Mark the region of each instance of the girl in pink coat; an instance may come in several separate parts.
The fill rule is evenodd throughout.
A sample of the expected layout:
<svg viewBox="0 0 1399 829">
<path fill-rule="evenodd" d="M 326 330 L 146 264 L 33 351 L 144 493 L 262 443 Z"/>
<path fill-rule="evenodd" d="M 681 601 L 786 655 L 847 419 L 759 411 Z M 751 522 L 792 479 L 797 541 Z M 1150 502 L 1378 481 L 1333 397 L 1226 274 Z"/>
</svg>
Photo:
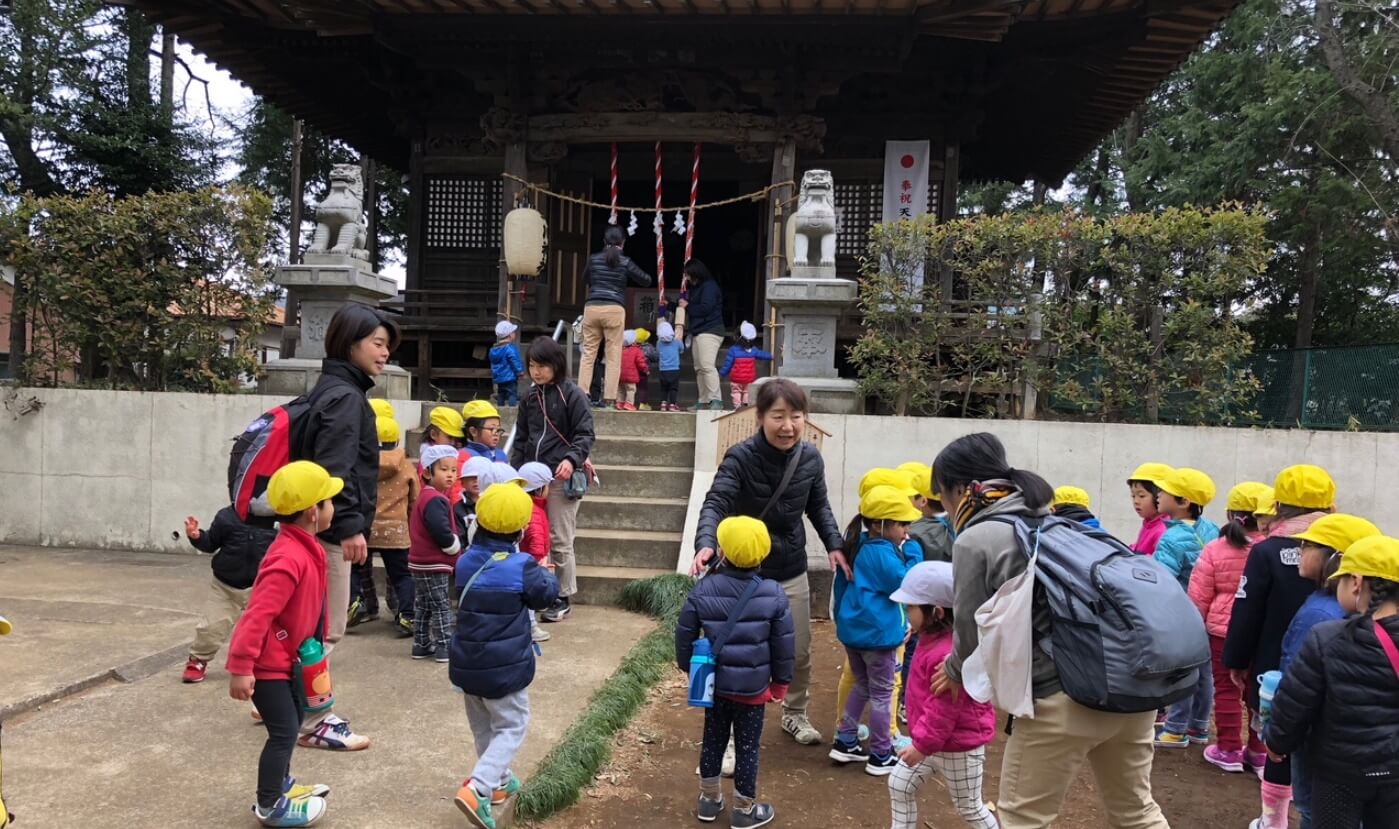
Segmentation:
<svg viewBox="0 0 1399 829">
<path fill-rule="evenodd" d="M 1000 825 L 982 800 L 982 784 L 986 745 L 994 739 L 995 711 L 990 704 L 977 702 L 966 693 L 933 695 L 930 681 L 952 649 L 953 594 L 952 564 L 934 561 L 916 564 L 903 579 L 901 586 L 890 598 L 906 607 L 909 623 L 919 638 L 908 681 L 905 687 L 908 724 L 912 743 L 899 753 L 900 763 L 889 777 L 893 829 L 917 829 L 918 824 L 916 794 L 931 774 L 942 774 L 955 808 L 972 829 L 996 829 Z"/>
<path fill-rule="evenodd" d="M 1258 494 L 1267 486 L 1256 482 L 1244 482 L 1233 487 L 1228 494 L 1228 521 L 1221 529 L 1220 537 L 1206 545 L 1192 573 L 1188 590 L 1190 597 L 1205 619 L 1212 654 L 1211 665 L 1215 684 L 1214 699 L 1216 743 L 1204 749 L 1204 759 L 1224 771 L 1238 773 L 1247 765 L 1261 767 L 1263 755 L 1258 736 L 1245 728 L 1243 717 L 1243 692 L 1231 679 L 1222 657 L 1234 602 L 1251 547 L 1262 536 L 1254 514 Z M 1249 742 L 1249 752 L 1245 752 L 1244 738 Z"/>
</svg>

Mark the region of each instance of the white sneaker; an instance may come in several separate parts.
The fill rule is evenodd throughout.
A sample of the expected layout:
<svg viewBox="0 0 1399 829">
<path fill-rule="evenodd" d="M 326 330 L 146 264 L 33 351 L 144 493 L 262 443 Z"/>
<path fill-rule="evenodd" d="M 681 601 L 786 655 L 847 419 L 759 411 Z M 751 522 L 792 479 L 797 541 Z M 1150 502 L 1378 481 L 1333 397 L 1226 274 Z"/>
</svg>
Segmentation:
<svg viewBox="0 0 1399 829">
<path fill-rule="evenodd" d="M 349 722 L 333 714 L 320 723 L 314 730 L 298 738 L 298 744 L 304 747 L 340 751 L 356 751 L 368 748 L 370 744 L 369 738 L 355 733 L 351 730 Z"/>
<path fill-rule="evenodd" d="M 721 770 L 722 777 L 733 777 L 735 773 L 736 763 L 736 755 L 734 743 L 731 738 L 727 745 L 722 759 Z"/>
<path fill-rule="evenodd" d="M 804 714 L 785 714 L 782 719 L 782 728 L 798 743 L 804 745 L 815 745 L 823 742 L 823 738 L 820 732 L 812 725 L 808 716 Z"/>
<path fill-rule="evenodd" d="M 536 624 L 531 631 L 531 638 L 533 643 L 539 643 L 548 641 L 552 638 L 552 634 Z"/>
</svg>

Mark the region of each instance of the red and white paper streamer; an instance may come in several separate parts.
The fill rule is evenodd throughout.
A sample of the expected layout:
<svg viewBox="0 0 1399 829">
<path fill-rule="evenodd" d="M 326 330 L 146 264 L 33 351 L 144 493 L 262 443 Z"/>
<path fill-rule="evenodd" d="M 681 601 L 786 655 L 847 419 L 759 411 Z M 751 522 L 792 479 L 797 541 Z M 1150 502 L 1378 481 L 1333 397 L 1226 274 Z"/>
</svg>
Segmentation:
<svg viewBox="0 0 1399 829">
<path fill-rule="evenodd" d="M 696 206 L 700 171 L 701 149 L 701 144 L 696 142 L 693 151 L 692 174 L 689 207 L 687 220 L 684 259 L 687 264 L 692 259 Z M 684 280 L 682 276 L 682 291 L 684 284 Z"/>
<path fill-rule="evenodd" d="M 663 181 L 662 146 L 658 140 L 655 145 L 655 205 L 656 215 L 653 227 L 655 232 L 657 263 L 657 281 L 660 294 L 664 296 L 665 289 L 664 266 L 665 262 L 664 249 L 664 232 L 662 216 L 663 204 Z"/>
<path fill-rule="evenodd" d="M 611 145 L 610 178 L 611 211 L 608 223 L 612 225 L 617 225 L 619 220 L 618 207 L 619 196 L 618 173 L 618 144 L 614 141 Z"/>
</svg>

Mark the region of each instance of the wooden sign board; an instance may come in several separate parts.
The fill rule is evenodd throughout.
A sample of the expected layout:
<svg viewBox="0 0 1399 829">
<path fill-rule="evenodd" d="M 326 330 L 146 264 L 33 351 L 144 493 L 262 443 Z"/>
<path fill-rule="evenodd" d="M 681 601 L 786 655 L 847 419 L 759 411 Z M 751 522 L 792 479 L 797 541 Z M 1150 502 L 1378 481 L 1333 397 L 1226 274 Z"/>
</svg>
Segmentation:
<svg viewBox="0 0 1399 829">
<path fill-rule="evenodd" d="M 721 463 L 729 448 L 750 438 L 757 433 L 759 426 L 755 408 L 751 406 L 724 413 L 714 419 L 719 425 L 716 465 Z M 824 438 L 832 435 L 808 418 L 806 422 L 806 429 L 803 439 L 812 444 L 820 451 L 823 447 Z"/>
</svg>

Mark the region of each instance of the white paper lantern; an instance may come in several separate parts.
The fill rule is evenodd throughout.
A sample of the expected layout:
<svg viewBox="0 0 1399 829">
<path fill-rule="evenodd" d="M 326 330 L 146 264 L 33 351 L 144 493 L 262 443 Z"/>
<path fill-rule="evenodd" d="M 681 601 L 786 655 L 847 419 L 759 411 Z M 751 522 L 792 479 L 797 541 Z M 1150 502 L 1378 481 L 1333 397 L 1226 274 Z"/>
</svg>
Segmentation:
<svg viewBox="0 0 1399 829">
<path fill-rule="evenodd" d="M 503 231 L 504 256 L 509 273 L 514 276 L 536 277 L 545 264 L 547 245 L 547 225 L 543 216 L 532 207 L 519 207 L 510 211 L 505 217 Z"/>
</svg>

